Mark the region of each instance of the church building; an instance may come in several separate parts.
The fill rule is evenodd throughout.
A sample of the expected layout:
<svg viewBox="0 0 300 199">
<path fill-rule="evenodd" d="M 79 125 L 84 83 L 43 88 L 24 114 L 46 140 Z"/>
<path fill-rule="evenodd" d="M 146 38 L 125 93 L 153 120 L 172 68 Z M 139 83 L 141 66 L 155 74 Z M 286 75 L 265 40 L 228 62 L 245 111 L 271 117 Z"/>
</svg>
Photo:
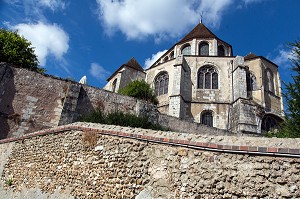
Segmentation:
<svg viewBox="0 0 300 199">
<path fill-rule="evenodd" d="M 175 44 L 164 54 L 149 68 L 144 70 L 134 58 L 124 64 L 108 78 L 108 82 L 104 89 L 114 92 L 135 80 L 144 80 L 150 84 L 155 91 L 159 102 L 158 107 L 159 112 L 183 119 L 234 132 L 247 133 L 261 133 L 275 128 L 284 118 L 281 90 L 280 77 L 278 71 L 278 66 L 264 57 L 250 53 L 244 57 L 233 55 L 233 50 L 231 45 L 220 39 L 203 24 L 199 23 L 196 27 L 178 42 Z"/>
</svg>

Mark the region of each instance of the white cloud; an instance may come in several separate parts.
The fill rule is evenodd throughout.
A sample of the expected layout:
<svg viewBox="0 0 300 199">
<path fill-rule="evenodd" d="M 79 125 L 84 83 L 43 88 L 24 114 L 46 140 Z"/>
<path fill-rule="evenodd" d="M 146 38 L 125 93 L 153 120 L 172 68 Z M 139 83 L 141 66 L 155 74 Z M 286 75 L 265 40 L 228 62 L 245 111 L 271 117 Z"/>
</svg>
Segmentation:
<svg viewBox="0 0 300 199">
<path fill-rule="evenodd" d="M 293 59 L 294 57 L 291 50 L 282 49 L 280 50 L 279 50 L 278 54 L 272 61 L 279 66 L 283 66 L 284 67 L 289 65 L 290 63 L 290 59 Z"/>
<path fill-rule="evenodd" d="M 90 69 L 89 71 L 92 76 L 100 80 L 106 80 L 106 79 L 110 73 L 97 63 L 91 63 Z"/>
<path fill-rule="evenodd" d="M 221 21 L 221 16 L 222 18 L 223 13 L 233 2 L 233 0 L 202 0 L 200 5 L 198 9 L 198 12 L 203 14 L 203 22 L 214 27 L 218 27 Z"/>
<path fill-rule="evenodd" d="M 151 58 L 147 58 L 145 61 L 144 68 L 145 69 L 149 68 L 153 63 L 165 53 L 168 51 L 166 50 L 162 50 L 164 51 L 160 51 L 155 54 L 154 55 L 153 53 Z"/>
<path fill-rule="evenodd" d="M 3 0 L 7 3 L 24 9 L 24 14 L 25 12 L 26 17 L 33 17 L 31 18 L 42 20 L 47 22 L 46 17 L 43 12 L 44 12 L 45 9 L 49 9 L 53 11 L 54 12 L 58 10 L 63 10 L 65 9 L 67 4 L 65 0 Z"/>
<path fill-rule="evenodd" d="M 64 1 L 58 0 L 39 0 L 37 1 L 38 3 L 41 7 L 45 7 L 49 8 L 53 11 L 57 9 L 64 9 L 66 4 L 65 3 Z"/>
<path fill-rule="evenodd" d="M 39 61 L 41 66 L 45 66 L 47 59 L 48 55 L 53 55 L 57 61 L 63 62 L 63 56 L 68 52 L 69 46 L 69 36 L 62 28 L 55 24 L 47 24 L 39 22 L 35 24 L 23 24 L 25 23 L 18 24 L 12 27 L 14 30 L 18 30 L 19 34 L 24 36 L 27 40 L 31 41 L 32 45 L 35 49 L 34 49 Z"/>
<path fill-rule="evenodd" d="M 162 38 L 180 36 L 199 22 L 201 14 L 203 17 L 203 23 L 208 26 L 213 27 L 218 27 L 225 11 L 231 6 L 241 4 L 248 4 L 263 1 L 261 0 L 244 0 L 240 2 L 233 0 L 96 0 L 98 5 L 98 10 L 99 18 L 105 28 L 107 34 L 111 35 L 117 31 L 119 31 L 126 35 L 127 39 L 141 39 L 148 36 L 154 36 L 155 40 L 158 41 Z"/>
</svg>

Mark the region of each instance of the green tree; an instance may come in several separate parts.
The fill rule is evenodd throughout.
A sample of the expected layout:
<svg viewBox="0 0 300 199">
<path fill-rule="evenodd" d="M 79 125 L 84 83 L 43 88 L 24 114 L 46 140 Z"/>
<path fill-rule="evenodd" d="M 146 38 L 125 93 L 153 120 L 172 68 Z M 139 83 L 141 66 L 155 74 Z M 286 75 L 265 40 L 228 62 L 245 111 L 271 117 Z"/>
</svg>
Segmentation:
<svg viewBox="0 0 300 199">
<path fill-rule="evenodd" d="M 143 79 L 142 81 L 136 80 L 126 86 L 126 87 L 119 89 L 118 93 L 129 96 L 133 97 L 147 101 L 152 102 L 150 103 L 158 104 L 158 101 L 155 95 L 153 90 L 148 83 L 146 83 Z"/>
<path fill-rule="evenodd" d="M 285 87 L 285 91 L 284 91 L 283 95 L 286 101 L 287 110 L 286 113 L 286 119 L 284 123 L 282 125 L 277 136 L 280 137 L 294 137 L 292 138 L 300 137 L 300 40 L 299 40 L 289 44 L 292 50 L 293 58 L 292 60 L 291 58 L 292 66 L 291 68 L 293 72 L 292 79 L 293 81 L 288 83 L 284 83 Z"/>
<path fill-rule="evenodd" d="M 23 37 L 21 36 L 16 32 L 12 32 L 4 29 L 0 29 L 0 62 L 5 62 L 13 64 L 19 67 L 42 73 L 44 73 L 46 69 L 40 68 L 38 66 L 39 62 L 38 61 L 37 56 L 35 55 L 33 47 L 31 47 L 31 43 Z"/>
</svg>

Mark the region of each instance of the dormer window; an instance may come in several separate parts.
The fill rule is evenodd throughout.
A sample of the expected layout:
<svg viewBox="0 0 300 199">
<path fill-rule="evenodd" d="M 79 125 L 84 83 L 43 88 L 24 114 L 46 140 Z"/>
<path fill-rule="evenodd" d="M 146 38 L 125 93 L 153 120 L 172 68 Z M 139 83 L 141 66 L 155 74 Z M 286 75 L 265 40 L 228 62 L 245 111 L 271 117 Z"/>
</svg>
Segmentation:
<svg viewBox="0 0 300 199">
<path fill-rule="evenodd" d="M 223 45 L 219 45 L 218 48 L 218 56 L 225 56 L 225 50 Z"/>
<path fill-rule="evenodd" d="M 183 55 L 191 55 L 191 46 L 188 44 L 186 45 L 182 48 L 181 53 Z"/>
<path fill-rule="evenodd" d="M 201 42 L 199 45 L 199 55 L 202 56 L 209 56 L 209 44 L 206 42 Z"/>
</svg>

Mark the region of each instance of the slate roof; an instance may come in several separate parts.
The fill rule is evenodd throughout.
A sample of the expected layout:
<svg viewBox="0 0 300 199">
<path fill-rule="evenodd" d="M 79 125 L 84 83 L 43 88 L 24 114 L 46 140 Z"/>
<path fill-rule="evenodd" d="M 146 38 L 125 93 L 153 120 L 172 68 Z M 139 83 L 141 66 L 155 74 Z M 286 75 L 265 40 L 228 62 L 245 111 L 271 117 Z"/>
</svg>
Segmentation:
<svg viewBox="0 0 300 199">
<path fill-rule="evenodd" d="M 133 56 L 127 63 L 121 65 L 107 80 L 108 81 L 112 78 L 124 67 L 129 67 L 138 71 L 144 72 L 145 74 L 144 70 L 141 66 L 136 60 Z"/>
</svg>

